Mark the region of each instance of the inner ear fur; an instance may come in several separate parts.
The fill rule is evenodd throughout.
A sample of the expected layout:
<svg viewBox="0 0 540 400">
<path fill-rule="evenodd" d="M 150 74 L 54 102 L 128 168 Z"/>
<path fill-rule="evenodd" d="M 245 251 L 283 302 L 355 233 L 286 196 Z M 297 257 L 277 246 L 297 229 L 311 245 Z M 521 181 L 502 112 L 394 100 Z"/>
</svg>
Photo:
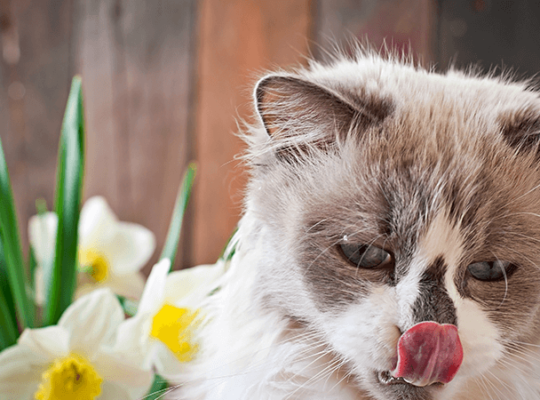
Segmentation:
<svg viewBox="0 0 540 400">
<path fill-rule="evenodd" d="M 527 108 L 504 113 L 499 117 L 499 122 L 502 134 L 507 143 L 512 147 L 523 153 L 528 153 L 532 152 L 536 153 L 537 157 L 540 157 L 540 109 Z"/>
<path fill-rule="evenodd" d="M 272 137 L 277 139 L 299 135 L 306 135 L 317 136 L 326 135 L 330 136 L 345 129 L 349 129 L 350 125 L 358 118 L 359 112 L 355 107 L 337 93 L 308 81 L 290 76 L 269 76 L 258 82 L 255 92 L 257 110 L 267 132 Z"/>
</svg>

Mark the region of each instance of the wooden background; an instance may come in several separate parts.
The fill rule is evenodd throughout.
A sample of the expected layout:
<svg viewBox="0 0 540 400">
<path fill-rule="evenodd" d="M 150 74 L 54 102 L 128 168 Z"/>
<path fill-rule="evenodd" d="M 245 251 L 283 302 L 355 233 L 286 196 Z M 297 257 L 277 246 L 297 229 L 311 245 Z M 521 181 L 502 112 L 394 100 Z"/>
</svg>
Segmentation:
<svg viewBox="0 0 540 400">
<path fill-rule="evenodd" d="M 50 208 L 53 203 L 56 161 L 60 127 L 71 78 L 76 73 L 82 74 L 87 122 L 87 146 L 85 198 L 99 194 L 105 196 L 120 219 L 143 224 L 157 234 L 158 246 L 153 262 L 161 250 L 182 172 L 190 160 L 198 161 L 199 166 L 194 195 L 188 211 L 176 268 L 214 262 L 239 218 L 246 175 L 234 156 L 242 151 L 242 143 L 235 135 L 237 118 L 251 119 L 250 89 L 263 70 L 305 63 L 307 55 L 323 60 L 336 42 L 346 49 L 350 38 L 370 39 L 377 47 L 385 40 L 399 49 L 411 48 L 422 62 L 444 69 L 453 61 L 459 65 L 479 60 L 482 65 L 517 65 L 519 72 L 532 74 L 540 69 L 539 35 L 540 3 L 534 1 L 438 0 L 12 0 L 0 0 L 0 133 L 10 171 L 22 233 L 25 238 L 28 218 L 35 213 L 35 199 L 45 198 Z"/>
</svg>

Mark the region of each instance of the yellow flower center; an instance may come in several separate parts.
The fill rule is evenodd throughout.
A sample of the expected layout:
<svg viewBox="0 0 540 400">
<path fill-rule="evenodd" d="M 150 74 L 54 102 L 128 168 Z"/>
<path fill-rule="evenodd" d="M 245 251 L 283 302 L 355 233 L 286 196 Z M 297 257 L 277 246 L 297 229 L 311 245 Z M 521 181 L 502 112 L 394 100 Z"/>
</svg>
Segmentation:
<svg viewBox="0 0 540 400">
<path fill-rule="evenodd" d="M 108 261 L 105 256 L 98 252 L 92 249 L 80 249 L 79 252 L 79 263 L 82 271 L 86 272 L 97 282 L 103 282 L 108 278 L 110 266 Z"/>
<path fill-rule="evenodd" d="M 186 308 L 179 308 L 169 304 L 165 304 L 154 316 L 150 336 L 159 340 L 167 346 L 180 362 L 186 362 L 191 361 L 198 350 L 198 345 L 193 343 L 193 332 L 199 323 L 198 315 L 198 311 L 193 312 Z"/>
<path fill-rule="evenodd" d="M 38 389 L 35 395 L 35 400 L 93 400 L 101 394 L 101 385 L 103 380 L 96 372 L 91 364 L 83 358 L 75 354 L 71 354 L 70 356 L 55 360 L 51 366 L 42 374 L 42 380 Z"/>
</svg>

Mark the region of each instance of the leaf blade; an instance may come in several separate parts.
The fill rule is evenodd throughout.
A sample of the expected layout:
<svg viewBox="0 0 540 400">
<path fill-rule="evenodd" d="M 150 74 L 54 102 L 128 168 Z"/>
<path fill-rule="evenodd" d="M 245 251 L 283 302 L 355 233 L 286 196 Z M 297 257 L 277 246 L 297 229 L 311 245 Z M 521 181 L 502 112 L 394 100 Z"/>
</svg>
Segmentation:
<svg viewBox="0 0 540 400">
<path fill-rule="evenodd" d="M 10 287 L 2 243 L 0 242 L 0 351 L 16 343 L 18 335 L 18 330 L 15 305 L 13 301 L 13 295 Z"/>
<path fill-rule="evenodd" d="M 164 379 L 164 378 L 159 375 L 155 375 L 153 383 L 147 394 L 143 399 L 146 400 L 155 400 L 162 399 L 168 392 L 168 383 Z"/>
<path fill-rule="evenodd" d="M 44 325 L 52 325 L 56 323 L 66 308 L 71 304 L 75 290 L 77 261 L 78 226 L 82 196 L 82 190 L 84 166 L 84 114 L 81 79 L 76 75 L 73 79 L 64 117 L 58 159 L 55 207 L 55 211 L 58 216 L 58 226 L 57 231 L 54 263 L 51 270 L 46 272 L 46 296 L 47 300 L 44 312 Z"/>
<path fill-rule="evenodd" d="M 167 258 L 171 259 L 171 269 L 174 263 L 180 238 L 183 219 L 191 194 L 196 173 L 197 167 L 195 162 L 190 162 L 185 173 L 177 195 L 176 201 L 165 243 L 161 254 L 160 259 Z"/>
<path fill-rule="evenodd" d="M 23 327 L 33 327 L 33 322 L 34 308 L 26 290 L 25 269 L 23 259 L 14 201 L 7 166 L 4 155 L 2 144 L 0 139 L 0 203 L 3 205 L 0 208 L 0 239 L 2 243 L 6 269 L 6 273 L 15 306 L 17 310 L 17 314 Z"/>
</svg>

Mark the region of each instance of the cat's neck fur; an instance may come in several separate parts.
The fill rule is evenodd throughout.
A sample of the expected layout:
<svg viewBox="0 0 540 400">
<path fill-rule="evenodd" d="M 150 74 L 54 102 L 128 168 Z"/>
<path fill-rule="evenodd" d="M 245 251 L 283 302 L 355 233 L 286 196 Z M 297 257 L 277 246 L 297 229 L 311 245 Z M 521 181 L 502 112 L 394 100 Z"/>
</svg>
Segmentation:
<svg viewBox="0 0 540 400">
<path fill-rule="evenodd" d="M 235 238 L 237 249 L 220 290 L 200 306 L 209 317 L 200 330 L 200 353 L 189 366 L 179 395 L 186 400 L 296 399 L 301 400 L 477 400 L 508 399 L 539 400 L 540 394 L 540 194 L 540 96 L 526 83 L 451 71 L 443 76 L 397 60 L 362 52 L 354 59 L 339 59 L 327 66 L 316 64 L 294 72 L 271 74 L 260 80 L 255 90 L 255 105 L 260 122 L 246 136 L 251 172 L 244 215 Z M 411 329 L 425 322 L 435 326 L 452 325 L 460 336 L 452 354 L 464 354 L 455 378 L 419 383 L 394 376 L 399 340 Z M 375 264 L 362 264 L 368 249 L 375 249 Z"/>
</svg>

